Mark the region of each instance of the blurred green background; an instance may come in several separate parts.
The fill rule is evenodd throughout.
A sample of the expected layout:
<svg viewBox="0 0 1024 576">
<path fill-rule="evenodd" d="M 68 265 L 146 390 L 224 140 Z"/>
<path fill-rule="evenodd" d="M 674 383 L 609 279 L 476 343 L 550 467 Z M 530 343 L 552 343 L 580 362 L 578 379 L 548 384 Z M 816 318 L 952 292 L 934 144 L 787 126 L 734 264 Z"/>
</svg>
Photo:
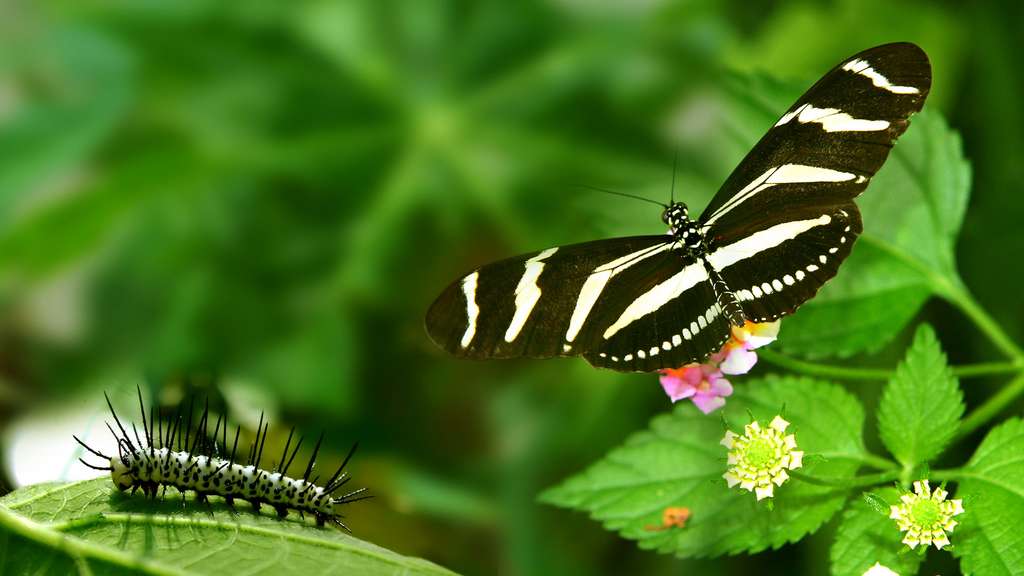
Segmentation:
<svg viewBox="0 0 1024 576">
<path fill-rule="evenodd" d="M 591 369 L 583 360 L 474 363 L 453 360 L 432 347 L 421 325 L 426 307 L 445 284 L 479 263 L 525 251 L 613 235 L 657 233 L 663 228 L 652 206 L 581 189 L 587 185 L 667 199 L 674 153 L 679 152 L 678 196 L 700 209 L 739 159 L 726 137 L 728 111 L 718 104 L 734 72 L 758 71 L 806 86 L 840 59 L 875 44 L 906 39 L 920 44 L 933 60 L 935 82 L 927 107 L 942 111 L 962 134 L 975 186 L 958 250 L 961 273 L 980 300 L 1014 337 L 1022 336 L 1024 266 L 1005 264 L 1022 254 L 1024 116 L 1020 4 L 874 0 L 798 1 L 621 0 L 224 2 L 219 0 L 0 2 L 0 401 L 2 485 L 74 477 L 68 435 L 54 439 L 68 454 L 49 453 L 39 424 L 66 406 L 98 419 L 102 390 L 131 393 L 136 383 L 166 406 L 188 393 L 210 394 L 244 425 L 262 408 L 273 414 L 277 446 L 293 423 L 308 435 L 327 431 L 331 462 L 359 439 L 354 473 L 378 498 L 351 507 L 350 523 L 358 537 L 472 574 L 768 574 L 811 573 L 827 565 L 830 526 L 800 545 L 750 558 L 685 561 L 641 551 L 582 516 L 536 503 L 537 493 L 593 461 L 669 405 L 653 375 L 623 375 Z M 954 363 L 990 359 L 994 353 L 950 307 L 931 303 L 926 309 Z M 969 403 L 990 393 L 983 380 L 967 391 Z M 872 408 L 878 387 L 857 385 Z"/>
</svg>

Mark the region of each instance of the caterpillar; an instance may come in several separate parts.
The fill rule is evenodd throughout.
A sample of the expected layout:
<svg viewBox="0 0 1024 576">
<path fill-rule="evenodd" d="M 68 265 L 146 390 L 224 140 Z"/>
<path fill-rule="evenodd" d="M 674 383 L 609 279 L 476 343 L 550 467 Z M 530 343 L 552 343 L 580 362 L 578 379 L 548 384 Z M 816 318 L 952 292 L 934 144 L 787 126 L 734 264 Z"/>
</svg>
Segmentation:
<svg viewBox="0 0 1024 576">
<path fill-rule="evenodd" d="M 190 403 L 185 423 L 179 404 L 174 416 L 165 422 L 151 407 L 148 421 L 140 388 L 138 394 L 143 433 L 142 437 L 132 421 L 133 438 L 129 436 L 105 392 L 104 397 L 117 429 L 104 422 L 116 440 L 119 453 L 109 456 L 91 447 L 74 434 L 75 441 L 91 454 L 104 460 L 106 465 L 94 465 L 79 457 L 80 462 L 91 469 L 109 471 L 114 485 L 122 492 L 130 490 L 132 495 L 140 488 L 147 497 L 155 499 L 160 488 L 165 496 L 168 485 L 181 492 L 184 507 L 186 492 L 193 491 L 197 502 L 207 503 L 210 495 L 220 496 L 232 510 L 236 499 L 248 501 L 257 515 L 265 503 L 273 508 L 282 520 L 294 509 L 304 519 L 307 512 L 315 517 L 317 526 L 322 527 L 328 522 L 350 532 L 335 507 L 372 497 L 362 488 L 333 496 L 352 479 L 345 469 L 359 445 L 354 443 L 342 463 L 325 484 L 319 485 L 319 474 L 310 480 L 324 435 L 320 434 L 302 477 L 298 479 L 286 475 L 303 442 L 302 435 L 289 455 L 295 428 L 291 429 L 281 458 L 273 470 L 260 469 L 269 425 L 261 414 L 255 437 L 244 463 L 236 460 L 240 426 L 236 430 L 231 451 L 227 452 L 227 420 L 218 415 L 212 436 L 208 435 L 209 409 L 208 398 L 193 435 L 192 428 L 194 397 Z"/>
</svg>

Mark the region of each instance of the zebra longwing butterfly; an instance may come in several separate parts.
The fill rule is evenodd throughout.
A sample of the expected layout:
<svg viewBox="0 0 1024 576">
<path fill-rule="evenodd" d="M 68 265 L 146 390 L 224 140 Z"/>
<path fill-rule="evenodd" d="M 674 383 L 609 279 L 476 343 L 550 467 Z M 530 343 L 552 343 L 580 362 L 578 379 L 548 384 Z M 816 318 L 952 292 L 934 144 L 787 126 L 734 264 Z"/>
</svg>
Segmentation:
<svg viewBox="0 0 1024 576">
<path fill-rule="evenodd" d="M 931 72 L 927 55 L 911 43 L 894 43 L 871 48 L 844 60 L 813 85 L 770 129 L 732 173 L 697 220 L 690 219 L 685 203 L 673 202 L 662 214 L 670 234 L 607 239 L 546 249 L 482 266 L 448 286 L 428 310 L 425 327 L 435 343 L 454 355 L 471 358 L 582 356 L 595 366 L 624 371 L 652 371 L 705 359 L 729 338 L 731 324 L 770 321 L 792 313 L 836 273 L 863 227 L 855 199 L 882 165 L 896 139 L 908 128 L 909 116 L 922 108 L 930 88 Z"/>
</svg>

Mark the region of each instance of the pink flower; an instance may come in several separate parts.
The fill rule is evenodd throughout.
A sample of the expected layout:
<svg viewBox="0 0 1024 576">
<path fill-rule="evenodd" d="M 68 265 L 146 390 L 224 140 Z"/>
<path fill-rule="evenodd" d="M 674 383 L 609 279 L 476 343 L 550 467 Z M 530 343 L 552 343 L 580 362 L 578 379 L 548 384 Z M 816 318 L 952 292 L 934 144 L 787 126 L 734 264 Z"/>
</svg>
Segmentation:
<svg viewBox="0 0 1024 576">
<path fill-rule="evenodd" d="M 743 327 L 732 327 L 732 337 L 725 343 L 720 351 L 709 358 L 711 362 L 717 364 L 722 373 L 729 375 L 747 374 L 757 362 L 757 356 L 754 350 L 772 342 L 777 338 L 780 322 L 775 321 L 768 323 L 759 323 L 746 322 Z"/>
<path fill-rule="evenodd" d="M 739 375 L 748 373 L 757 362 L 757 355 L 754 350 L 774 341 L 778 334 L 780 322 L 758 323 L 746 322 L 743 327 L 732 327 L 732 337 L 723 345 L 721 350 L 711 355 L 704 364 L 689 364 L 677 369 L 661 369 L 660 383 L 672 402 L 689 397 L 699 409 L 706 414 L 718 409 L 725 404 L 724 398 L 732 394 L 732 386 L 722 375 Z"/>
<path fill-rule="evenodd" d="M 661 370 L 660 382 L 666 393 L 673 402 L 689 397 L 705 415 L 725 405 L 724 398 L 732 394 L 732 387 L 719 370 L 713 366 L 706 364 L 690 364 L 677 369 L 667 369 Z"/>
</svg>

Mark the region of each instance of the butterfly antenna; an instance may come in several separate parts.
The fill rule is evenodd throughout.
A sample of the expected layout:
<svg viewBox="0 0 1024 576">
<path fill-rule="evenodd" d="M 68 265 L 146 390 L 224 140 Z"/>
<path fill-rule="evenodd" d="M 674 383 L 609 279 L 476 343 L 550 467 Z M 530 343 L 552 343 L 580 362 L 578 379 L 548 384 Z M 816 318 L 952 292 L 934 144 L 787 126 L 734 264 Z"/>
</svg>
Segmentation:
<svg viewBox="0 0 1024 576">
<path fill-rule="evenodd" d="M 652 199 L 627 193 L 615 191 L 588 185 L 580 185 L 582 188 L 607 194 L 630 198 L 654 204 L 666 208 L 669 206 Z"/>
<path fill-rule="evenodd" d="M 674 205 L 674 193 L 676 181 L 676 177 L 678 164 L 678 148 L 674 155 L 673 168 L 670 193 L 670 203 Z"/>
</svg>

